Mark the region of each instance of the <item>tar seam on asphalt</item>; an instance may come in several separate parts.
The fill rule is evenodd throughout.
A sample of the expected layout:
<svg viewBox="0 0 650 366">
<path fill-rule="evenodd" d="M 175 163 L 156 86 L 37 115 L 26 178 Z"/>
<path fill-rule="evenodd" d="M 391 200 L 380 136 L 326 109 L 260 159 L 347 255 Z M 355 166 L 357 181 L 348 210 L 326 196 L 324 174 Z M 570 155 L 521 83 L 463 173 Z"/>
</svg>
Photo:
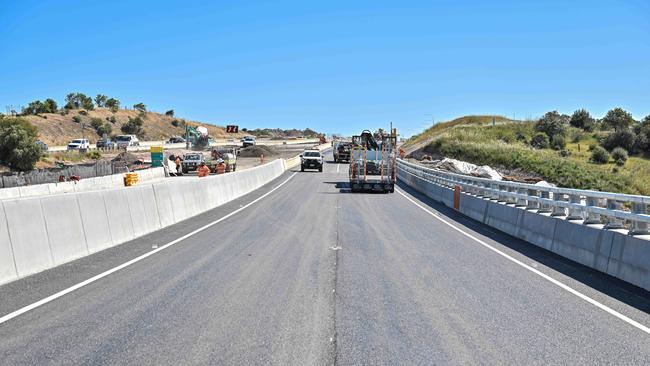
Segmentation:
<svg viewBox="0 0 650 366">
<path fill-rule="evenodd" d="M 337 314 L 336 310 L 337 306 L 337 297 L 338 295 L 336 289 L 337 289 L 338 279 L 339 255 L 340 250 L 333 250 L 335 258 L 333 288 L 333 341 L 332 341 L 334 349 L 333 352 L 333 365 L 337 365 L 338 351 L 337 318 Z M 335 220 L 336 234 L 336 243 L 333 247 L 340 248 L 339 227 L 339 211 L 341 207 L 340 202 L 340 195 L 337 195 L 336 210 Z"/>
</svg>

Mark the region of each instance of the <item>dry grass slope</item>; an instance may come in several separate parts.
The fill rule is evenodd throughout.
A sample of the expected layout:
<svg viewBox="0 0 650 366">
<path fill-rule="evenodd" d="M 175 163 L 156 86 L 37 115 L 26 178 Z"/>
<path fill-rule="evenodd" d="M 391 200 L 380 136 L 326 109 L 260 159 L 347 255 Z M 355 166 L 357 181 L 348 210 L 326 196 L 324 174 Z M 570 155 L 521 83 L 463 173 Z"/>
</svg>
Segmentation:
<svg viewBox="0 0 650 366">
<path fill-rule="evenodd" d="M 39 132 L 39 138 L 50 146 L 65 145 L 71 140 L 82 136 L 80 123 L 76 123 L 72 117 L 79 116 L 85 126 L 84 135 L 93 142 L 100 138 L 90 125 L 91 118 L 99 118 L 106 122 L 108 118 L 115 117 L 115 121 L 112 125 L 112 134 L 121 134 L 120 127 L 127 122 L 129 117 L 134 118 L 138 116 L 140 112 L 133 110 L 120 110 L 114 113 L 104 107 L 87 112 L 87 116 L 81 115 L 75 109 L 66 115 L 46 113 L 46 114 L 26 116 L 24 118 L 37 127 Z M 184 135 L 183 125 L 176 127 L 171 124 L 174 119 L 180 119 L 153 112 L 147 112 L 144 121 L 144 133 L 143 140 L 165 140 L 174 135 Z M 237 137 L 226 133 L 224 127 L 193 121 L 184 120 L 190 126 L 205 126 L 213 138 Z"/>
</svg>

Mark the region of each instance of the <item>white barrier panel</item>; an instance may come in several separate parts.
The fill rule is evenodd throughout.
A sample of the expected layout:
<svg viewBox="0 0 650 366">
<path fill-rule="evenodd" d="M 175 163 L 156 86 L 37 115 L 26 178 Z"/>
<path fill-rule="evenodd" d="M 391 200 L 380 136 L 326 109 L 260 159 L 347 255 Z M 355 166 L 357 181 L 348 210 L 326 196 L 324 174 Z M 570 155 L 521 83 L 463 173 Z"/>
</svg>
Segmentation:
<svg viewBox="0 0 650 366">
<path fill-rule="evenodd" d="M 20 191 L 19 187 L 13 187 L 11 188 L 4 188 L 0 189 L 0 200 L 12 199 L 16 198 L 20 198 Z"/>
<path fill-rule="evenodd" d="M 46 225 L 48 237 L 54 263 L 56 265 L 87 255 L 88 251 L 85 235 L 76 195 L 59 195 L 41 198 L 41 204 Z"/>
<path fill-rule="evenodd" d="M 124 191 L 128 205 L 129 215 L 133 229 L 133 235 L 136 237 L 143 235 L 152 231 L 155 225 L 148 221 L 142 194 L 142 188 L 150 188 L 150 186 L 140 187 L 133 186 L 126 189 Z"/>
<path fill-rule="evenodd" d="M 56 194 L 110 189 L 124 187 L 124 174 L 114 174 L 110 175 L 83 179 L 77 182 L 69 182 L 52 183 L 33 185 L 0 189 L 0 200 L 11 199 L 25 197 L 43 197 Z M 165 177 L 164 168 L 160 167 L 137 171 L 140 184 L 161 179 Z"/>
<path fill-rule="evenodd" d="M 106 207 L 103 195 L 101 191 L 94 191 L 92 192 L 85 192 L 76 194 L 81 215 L 83 225 L 85 229 L 85 235 L 89 253 L 93 253 L 105 249 L 114 245 L 111 235 Z"/>
<path fill-rule="evenodd" d="M 24 186 L 18 187 L 20 197 L 27 197 L 47 195 L 50 194 L 49 185 L 47 184 L 40 184 L 38 185 Z"/>
<path fill-rule="evenodd" d="M 17 270 L 19 276 L 29 275 L 54 266 L 48 240 L 46 227 L 42 212 L 40 198 L 25 198 L 6 201 L 3 204 L 6 215 L 7 224 Z"/>
<path fill-rule="evenodd" d="M 160 182 L 152 185 L 159 218 L 161 227 L 165 227 L 176 223 L 174 209 L 175 203 L 175 198 L 172 194 L 171 184 L 167 182 Z"/>
<path fill-rule="evenodd" d="M 114 244 L 125 242 L 134 238 L 134 232 L 128 200 L 124 189 L 112 190 L 102 191 L 104 198 L 111 236 Z"/>
<path fill-rule="evenodd" d="M 18 276 L 14 261 L 14 256 L 9 235 L 7 222 L 5 216 L 4 209 L 1 202 L 0 205 L 0 284 L 6 279 L 16 278 Z"/>
</svg>

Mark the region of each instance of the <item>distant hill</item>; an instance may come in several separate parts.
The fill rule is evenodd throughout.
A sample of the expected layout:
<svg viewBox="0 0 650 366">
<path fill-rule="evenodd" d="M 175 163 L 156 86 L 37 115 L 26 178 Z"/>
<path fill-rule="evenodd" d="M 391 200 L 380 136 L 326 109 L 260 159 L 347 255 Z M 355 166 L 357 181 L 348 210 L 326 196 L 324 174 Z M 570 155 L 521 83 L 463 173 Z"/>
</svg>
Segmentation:
<svg viewBox="0 0 650 366">
<path fill-rule="evenodd" d="M 93 143 L 100 137 L 90 125 L 91 119 L 98 118 L 111 124 L 113 135 L 121 134 L 120 127 L 131 118 L 135 118 L 141 114 L 136 110 L 119 110 L 114 113 L 106 108 L 98 108 L 94 110 L 86 111 L 87 115 L 80 114 L 80 110 L 71 110 L 68 114 L 50 113 L 22 116 L 38 128 L 40 139 L 51 146 L 66 145 L 70 140 L 82 137 L 82 122 L 84 125 L 84 135 Z M 147 112 L 143 118 L 143 124 L 144 134 L 140 140 L 165 140 L 172 136 L 182 135 L 186 132 L 183 123 L 193 126 L 205 126 L 213 138 L 239 137 L 245 134 L 227 134 L 224 127 L 168 116 L 154 112 Z M 79 123 L 74 120 L 75 115 L 79 119 Z"/>
<path fill-rule="evenodd" d="M 309 128 L 303 130 L 295 129 L 282 129 L 276 128 L 272 129 L 268 128 L 261 129 L 247 130 L 246 133 L 259 137 L 265 138 L 280 139 L 296 137 L 313 138 L 319 137 L 320 133 Z"/>
</svg>

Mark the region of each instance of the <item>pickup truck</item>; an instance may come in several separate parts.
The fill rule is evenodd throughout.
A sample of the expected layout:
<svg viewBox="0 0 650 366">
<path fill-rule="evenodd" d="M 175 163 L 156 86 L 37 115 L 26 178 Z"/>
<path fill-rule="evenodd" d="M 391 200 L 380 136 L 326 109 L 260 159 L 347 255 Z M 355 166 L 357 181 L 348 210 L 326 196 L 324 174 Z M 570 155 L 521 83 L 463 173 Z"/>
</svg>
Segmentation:
<svg viewBox="0 0 650 366">
<path fill-rule="evenodd" d="M 256 145 L 256 141 L 255 137 L 251 136 L 246 136 L 240 141 L 242 141 L 242 145 L 244 148 L 249 146 L 253 146 Z"/>
<path fill-rule="evenodd" d="M 205 159 L 202 153 L 188 153 L 183 156 L 181 165 L 183 173 L 187 173 L 191 171 L 196 171 L 198 168 L 201 162 L 205 162 Z"/>
<path fill-rule="evenodd" d="M 116 137 L 116 143 L 118 148 L 126 148 L 130 146 L 139 146 L 139 141 L 136 135 L 120 135 Z"/>
<path fill-rule="evenodd" d="M 67 146 L 67 150 L 80 150 L 84 149 L 86 150 L 90 148 L 90 143 L 88 139 L 73 139 Z"/>
<path fill-rule="evenodd" d="M 303 152 L 300 156 L 301 160 L 301 171 L 303 172 L 307 169 L 318 169 L 319 172 L 322 172 L 323 168 L 323 159 L 322 155 L 320 151 L 316 149 L 308 149 Z"/>
</svg>

